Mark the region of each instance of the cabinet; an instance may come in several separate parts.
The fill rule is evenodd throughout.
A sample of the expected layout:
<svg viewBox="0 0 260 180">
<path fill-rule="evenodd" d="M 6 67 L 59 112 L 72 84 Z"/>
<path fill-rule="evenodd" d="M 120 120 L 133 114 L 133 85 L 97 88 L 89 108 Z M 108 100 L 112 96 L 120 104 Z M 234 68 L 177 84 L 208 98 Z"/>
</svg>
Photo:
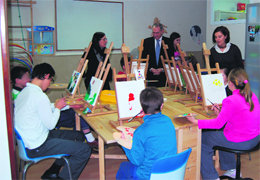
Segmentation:
<svg viewBox="0 0 260 180">
<path fill-rule="evenodd" d="M 260 70 L 259 72 L 260 66 L 260 3 L 256 3 L 248 5 L 247 10 L 246 32 L 245 43 L 246 41 L 245 54 L 245 67 L 246 71 L 248 74 L 250 82 L 250 86 L 253 92 L 260 98 L 260 78 L 259 80 L 260 74 Z"/>
<path fill-rule="evenodd" d="M 250 0 L 234 0 L 230 1 L 222 0 L 213 0 L 211 6 L 212 6 L 211 9 L 212 16 L 211 14 L 212 19 L 211 23 L 214 24 L 224 24 L 241 23 L 245 23 L 246 15 L 246 7 Z"/>
<path fill-rule="evenodd" d="M 32 53 L 34 52 L 34 55 L 54 55 L 55 53 L 55 42 L 53 33 L 54 29 L 53 27 L 45 26 L 34 26 L 33 29 L 33 39 L 32 37 L 32 30 L 31 28 L 27 28 L 28 37 L 34 41 L 29 41 L 29 52 Z"/>
</svg>

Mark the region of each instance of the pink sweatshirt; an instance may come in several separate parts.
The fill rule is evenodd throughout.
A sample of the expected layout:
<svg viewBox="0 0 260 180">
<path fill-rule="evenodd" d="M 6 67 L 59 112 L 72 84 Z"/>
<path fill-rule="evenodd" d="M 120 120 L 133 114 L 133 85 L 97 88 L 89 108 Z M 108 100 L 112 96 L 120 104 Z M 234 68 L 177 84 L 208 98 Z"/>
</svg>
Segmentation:
<svg viewBox="0 0 260 180">
<path fill-rule="evenodd" d="M 229 96 L 223 100 L 222 105 L 222 109 L 217 118 L 213 119 L 198 120 L 198 127 L 201 129 L 220 129 L 226 124 L 224 130 L 224 134 L 227 140 L 234 142 L 241 142 L 249 140 L 254 138 L 260 134 L 260 107 L 259 102 L 256 95 L 253 92 L 252 99 L 254 105 L 254 109 L 250 113 L 250 105 L 246 102 L 244 97 L 239 94 L 239 90 L 234 90 L 233 95 Z"/>
</svg>

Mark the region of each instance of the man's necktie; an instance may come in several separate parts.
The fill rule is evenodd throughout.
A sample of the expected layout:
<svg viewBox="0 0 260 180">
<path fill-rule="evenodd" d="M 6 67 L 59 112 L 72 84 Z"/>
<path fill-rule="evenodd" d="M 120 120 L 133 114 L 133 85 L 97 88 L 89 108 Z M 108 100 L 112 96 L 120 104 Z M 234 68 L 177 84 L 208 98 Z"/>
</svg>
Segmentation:
<svg viewBox="0 0 260 180">
<path fill-rule="evenodd" d="M 157 41 L 156 46 L 156 59 L 157 65 L 158 65 L 160 53 L 160 42 L 159 44 L 160 40 L 155 40 Z"/>
</svg>

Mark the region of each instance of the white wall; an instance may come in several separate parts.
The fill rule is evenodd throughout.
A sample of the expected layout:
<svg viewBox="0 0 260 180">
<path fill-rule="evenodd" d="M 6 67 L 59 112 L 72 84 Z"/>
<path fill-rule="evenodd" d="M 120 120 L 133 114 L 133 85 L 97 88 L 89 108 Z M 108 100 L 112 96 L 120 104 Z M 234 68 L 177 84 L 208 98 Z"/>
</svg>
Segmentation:
<svg viewBox="0 0 260 180">
<path fill-rule="evenodd" d="M 2 165 L 1 166 L 1 179 L 8 180 L 12 179 L 11 178 L 11 169 L 9 152 L 8 137 L 7 130 L 6 115 L 5 100 L 4 91 L 3 76 L 2 57 L 2 53 L 1 42 L 0 44 L 0 67 L 0 100 L 1 98 L 0 109 L 1 114 L 0 117 L 0 140 L 1 144 L 0 153 L 0 161 Z"/>
<path fill-rule="evenodd" d="M 124 26 L 125 44 L 130 47 L 130 50 L 132 50 L 138 46 L 143 38 L 149 37 L 151 34 L 151 30 L 147 27 L 153 24 L 154 17 L 158 17 L 163 25 L 169 26 L 167 27 L 168 34 L 164 35 L 170 37 L 171 32 L 175 31 L 180 33 L 182 37 L 182 48 L 186 51 L 197 51 L 201 50 L 201 46 L 194 43 L 189 33 L 190 29 L 193 25 L 200 25 L 202 32 L 202 41 L 205 41 L 206 37 L 206 0 L 162 0 L 158 1 L 154 0 L 144 0 L 140 1 L 136 0 L 118 0 L 124 2 Z M 55 21 L 54 0 L 36 0 L 37 3 L 33 6 L 34 13 L 34 25 L 45 25 L 55 27 Z M 18 22 L 17 10 L 13 10 L 11 14 L 12 18 L 11 17 L 13 24 Z M 90 43 L 86 42 L 86 46 Z"/>
</svg>

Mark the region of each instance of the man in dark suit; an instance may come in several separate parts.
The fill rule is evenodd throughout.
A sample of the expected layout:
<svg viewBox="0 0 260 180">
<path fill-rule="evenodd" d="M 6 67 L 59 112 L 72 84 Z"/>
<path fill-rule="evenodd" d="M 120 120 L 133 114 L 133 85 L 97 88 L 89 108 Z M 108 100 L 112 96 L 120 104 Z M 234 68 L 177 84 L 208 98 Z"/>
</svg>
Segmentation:
<svg viewBox="0 0 260 180">
<path fill-rule="evenodd" d="M 149 56 L 149 64 L 147 74 L 148 86 L 152 86 L 161 87 L 165 86 L 166 78 L 162 63 L 160 57 L 162 55 L 163 55 L 165 59 L 165 54 L 162 45 L 162 40 L 163 40 L 165 44 L 169 45 L 170 40 L 166 37 L 162 36 L 164 32 L 163 25 L 159 23 L 155 23 L 157 24 L 153 24 L 152 29 L 153 37 L 147 38 L 144 40 L 143 47 L 142 58 L 146 58 L 148 54 Z M 151 81 L 150 83 L 149 80 L 156 80 L 156 82 Z"/>
</svg>

